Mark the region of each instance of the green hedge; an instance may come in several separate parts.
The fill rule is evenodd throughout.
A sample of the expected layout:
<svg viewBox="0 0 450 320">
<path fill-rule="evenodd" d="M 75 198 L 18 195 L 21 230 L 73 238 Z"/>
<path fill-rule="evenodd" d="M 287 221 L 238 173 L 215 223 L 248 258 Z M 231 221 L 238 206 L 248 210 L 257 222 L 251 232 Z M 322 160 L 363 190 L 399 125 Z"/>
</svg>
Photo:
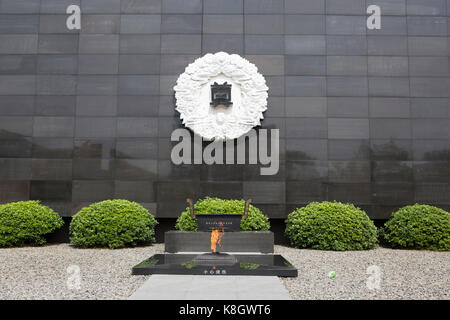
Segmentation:
<svg viewBox="0 0 450 320">
<path fill-rule="evenodd" d="M 407 248 L 426 249 L 447 251 L 450 250 L 450 213 L 433 206 L 416 204 L 414 205 L 406 206 L 393 213 L 392 218 L 385 223 L 384 227 L 380 231 L 380 237 L 383 242 L 388 245 L 395 248 Z"/>
<path fill-rule="evenodd" d="M 337 202 L 313 202 L 306 206 L 297 209 L 288 215 L 285 234 L 293 246 L 299 248 L 309 248 L 325 250 L 362 250 L 376 248 L 378 243 L 376 227 L 364 211 L 351 204 L 345 204 Z"/>
<path fill-rule="evenodd" d="M 22 201 L 0 205 L 0 247 L 22 246 L 27 244 L 34 245 L 42 245 L 46 243 L 44 236 L 59 228 L 64 224 L 62 218 L 54 211 L 50 208 L 39 203 L 39 201 Z"/>
<path fill-rule="evenodd" d="M 227 200 L 216 198 L 207 198 L 197 201 L 194 205 L 194 210 L 195 214 L 209 214 L 213 213 L 218 214 L 244 214 L 245 200 Z M 247 219 L 241 221 L 240 227 L 241 231 L 266 231 L 270 229 L 270 223 L 267 216 L 262 213 L 259 209 L 251 205 L 250 205 Z M 198 226 L 197 221 L 190 216 L 189 207 L 184 211 L 182 212 L 175 225 L 176 229 L 183 231 L 198 231 Z"/>
<path fill-rule="evenodd" d="M 80 210 L 73 218 L 69 228 L 70 234 L 70 240 L 72 244 L 85 248 L 92 247 L 108 247 L 112 249 L 147 243 L 155 241 L 154 236 L 154 229 L 157 224 L 156 219 L 143 207 L 138 203 L 125 200 L 107 200 L 101 202 L 95 203 Z"/>
</svg>

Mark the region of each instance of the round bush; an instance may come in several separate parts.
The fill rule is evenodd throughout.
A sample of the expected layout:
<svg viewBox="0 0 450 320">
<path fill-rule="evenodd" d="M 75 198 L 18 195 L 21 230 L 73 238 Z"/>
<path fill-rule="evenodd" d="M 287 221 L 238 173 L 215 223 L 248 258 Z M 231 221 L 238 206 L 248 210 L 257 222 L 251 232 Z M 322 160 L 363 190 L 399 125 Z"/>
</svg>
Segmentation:
<svg viewBox="0 0 450 320">
<path fill-rule="evenodd" d="M 39 201 L 22 201 L 0 205 L 0 247 L 22 246 L 26 244 L 35 245 L 42 245 L 46 243 L 44 236 L 59 228 L 64 224 L 62 218 L 54 211 L 50 208 L 39 203 Z"/>
<path fill-rule="evenodd" d="M 351 204 L 345 204 L 337 202 L 313 202 L 305 207 L 299 208 L 288 215 L 285 234 L 289 239 L 293 246 L 299 248 L 309 248 L 325 250 L 362 250 L 375 248 L 378 244 L 376 227 L 364 211 Z"/>
<path fill-rule="evenodd" d="M 244 215 L 245 200 L 227 200 L 216 198 L 207 198 L 197 201 L 194 205 L 194 213 L 196 214 L 239 214 Z M 266 231 L 270 229 L 270 223 L 267 216 L 266 216 L 257 208 L 251 205 L 250 204 L 247 218 L 245 220 L 241 220 L 240 227 L 241 231 Z M 189 206 L 181 215 L 177 220 L 175 228 L 182 231 L 198 231 L 198 226 L 197 221 L 190 216 Z"/>
<path fill-rule="evenodd" d="M 383 242 L 393 247 L 402 248 L 407 248 L 426 249 L 447 251 L 450 250 L 450 213 L 433 206 L 416 204 L 414 205 L 406 206 L 393 213 L 392 218 L 385 223 L 384 227 L 380 231 L 380 237 Z"/>
<path fill-rule="evenodd" d="M 73 218 L 69 228 L 71 244 L 86 248 L 91 247 L 108 247 L 112 249 L 152 242 L 155 241 L 154 236 L 154 229 L 157 224 L 156 219 L 143 207 L 138 203 L 125 200 L 108 200 L 96 203 L 80 210 Z"/>
</svg>

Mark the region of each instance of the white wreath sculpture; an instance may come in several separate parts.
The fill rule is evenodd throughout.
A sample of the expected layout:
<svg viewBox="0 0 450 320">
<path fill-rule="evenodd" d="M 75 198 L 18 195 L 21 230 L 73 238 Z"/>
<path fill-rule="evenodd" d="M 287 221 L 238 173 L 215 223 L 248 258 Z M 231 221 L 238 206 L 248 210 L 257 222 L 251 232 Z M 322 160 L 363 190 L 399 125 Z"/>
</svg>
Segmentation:
<svg viewBox="0 0 450 320">
<path fill-rule="evenodd" d="M 260 120 L 264 118 L 263 113 L 267 108 L 268 88 L 264 77 L 258 71 L 257 67 L 245 59 L 236 54 L 230 54 L 223 52 L 212 54 L 207 54 L 187 66 L 184 73 L 180 75 L 174 88 L 176 100 L 176 109 L 180 114 L 180 118 L 185 126 L 191 129 L 206 140 L 225 140 L 238 138 L 260 124 Z M 202 90 L 213 78 L 219 76 L 231 80 L 240 87 L 240 99 L 231 98 L 234 101 L 239 99 L 240 103 L 234 103 L 231 112 L 224 113 L 215 111 L 202 98 Z"/>
</svg>

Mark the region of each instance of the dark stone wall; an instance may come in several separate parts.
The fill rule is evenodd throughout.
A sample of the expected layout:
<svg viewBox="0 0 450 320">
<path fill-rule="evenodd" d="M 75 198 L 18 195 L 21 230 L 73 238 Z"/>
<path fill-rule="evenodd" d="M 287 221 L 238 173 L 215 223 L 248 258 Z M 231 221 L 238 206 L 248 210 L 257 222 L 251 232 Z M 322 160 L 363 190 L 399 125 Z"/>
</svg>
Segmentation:
<svg viewBox="0 0 450 320">
<path fill-rule="evenodd" d="M 112 198 L 124 198 L 140 202 L 159 218 L 176 218 L 185 206 L 185 197 L 201 198 L 207 195 L 228 198 L 253 198 L 255 204 L 273 219 L 284 219 L 293 208 L 318 200 L 335 200 L 352 202 L 363 208 L 374 219 L 386 219 L 396 207 L 417 202 L 433 204 L 446 209 L 450 209 L 450 70 L 449 66 L 450 0 L 136 0 L 0 0 L 0 202 L 39 199 L 57 210 L 62 216 L 69 217 L 91 202 Z M 174 107 L 173 86 L 178 76 L 190 62 L 204 53 L 222 51 L 241 54 L 257 65 L 269 85 L 269 105 L 262 128 L 280 128 L 281 171 L 275 176 L 259 176 L 259 165 L 174 166 L 170 160 L 170 133 L 181 125 Z M 382 30 L 367 30 L 365 10 L 370 3 L 380 5 L 382 10 Z M 80 4 L 82 12 L 82 29 L 69 31 L 66 27 L 66 7 L 71 4 Z"/>
</svg>

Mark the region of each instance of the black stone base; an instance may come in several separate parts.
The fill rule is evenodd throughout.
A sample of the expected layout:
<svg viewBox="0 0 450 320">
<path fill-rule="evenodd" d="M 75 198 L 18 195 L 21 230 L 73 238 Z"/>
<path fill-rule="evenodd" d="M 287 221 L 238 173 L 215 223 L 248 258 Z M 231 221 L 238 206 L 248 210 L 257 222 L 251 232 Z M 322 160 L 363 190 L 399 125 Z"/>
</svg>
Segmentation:
<svg viewBox="0 0 450 320">
<path fill-rule="evenodd" d="M 167 254 L 156 254 L 132 268 L 132 275 L 168 274 L 187 275 L 247 275 L 293 277 L 297 277 L 298 273 L 296 268 L 280 255 L 266 254 L 216 254 L 209 253 L 201 254 Z"/>
</svg>

